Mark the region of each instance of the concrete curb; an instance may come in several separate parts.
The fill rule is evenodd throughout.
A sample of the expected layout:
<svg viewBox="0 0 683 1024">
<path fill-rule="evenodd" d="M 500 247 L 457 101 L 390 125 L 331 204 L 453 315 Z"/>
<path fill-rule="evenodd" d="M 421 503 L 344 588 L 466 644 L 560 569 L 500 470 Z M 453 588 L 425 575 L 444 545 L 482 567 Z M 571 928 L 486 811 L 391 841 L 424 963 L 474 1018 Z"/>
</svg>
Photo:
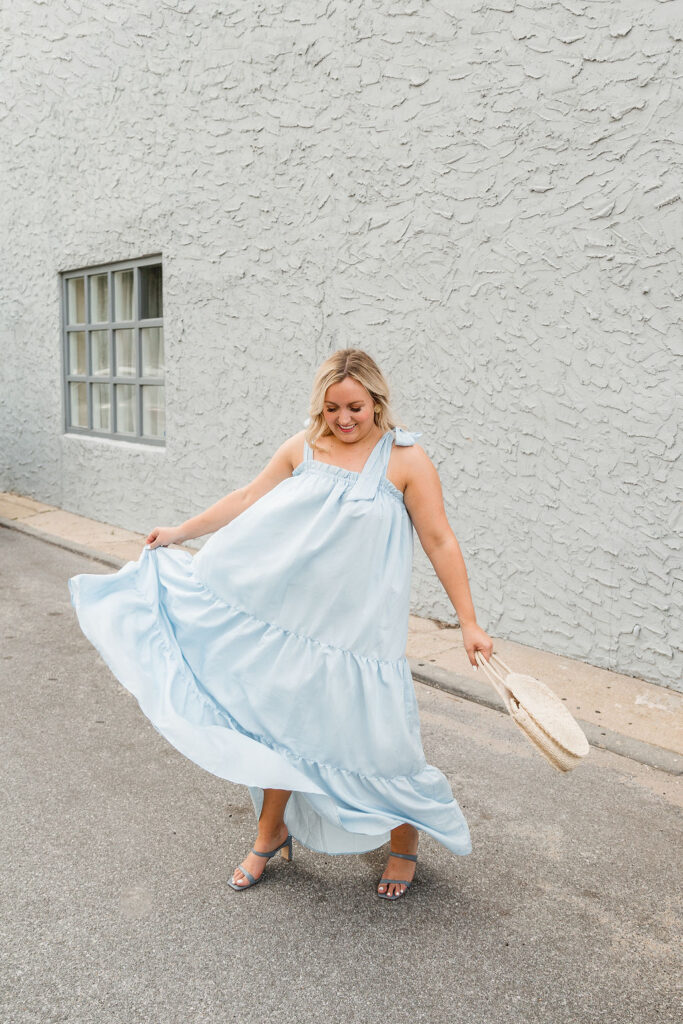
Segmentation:
<svg viewBox="0 0 683 1024">
<path fill-rule="evenodd" d="M 112 555 L 108 555 L 78 543 L 37 529 L 21 522 L 0 517 L 0 527 L 17 530 L 50 544 L 92 559 L 115 569 L 120 569 L 127 561 Z"/>
<path fill-rule="evenodd" d="M 591 745 L 620 755 L 666 773 L 676 776 L 683 774 L 682 757 L 672 751 L 620 734 L 596 724 L 577 719 Z M 507 710 L 492 687 L 417 659 L 408 659 L 412 676 L 417 681 L 505 714 Z M 128 561 L 113 555 L 108 555 L 73 541 L 44 532 L 21 522 L 0 517 L 0 527 L 17 530 L 50 544 L 86 557 L 117 570 Z"/>
</svg>

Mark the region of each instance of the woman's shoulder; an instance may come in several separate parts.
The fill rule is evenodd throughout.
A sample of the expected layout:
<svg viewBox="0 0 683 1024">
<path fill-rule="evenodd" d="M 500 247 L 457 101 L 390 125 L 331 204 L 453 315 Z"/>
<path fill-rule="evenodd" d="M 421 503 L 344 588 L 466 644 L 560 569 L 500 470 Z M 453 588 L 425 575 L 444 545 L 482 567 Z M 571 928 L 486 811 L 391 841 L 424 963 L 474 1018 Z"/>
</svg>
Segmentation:
<svg viewBox="0 0 683 1024">
<path fill-rule="evenodd" d="M 280 450 L 286 453 L 293 470 L 302 462 L 304 455 L 304 444 L 306 432 L 306 427 L 287 438 L 283 443 Z"/>
</svg>

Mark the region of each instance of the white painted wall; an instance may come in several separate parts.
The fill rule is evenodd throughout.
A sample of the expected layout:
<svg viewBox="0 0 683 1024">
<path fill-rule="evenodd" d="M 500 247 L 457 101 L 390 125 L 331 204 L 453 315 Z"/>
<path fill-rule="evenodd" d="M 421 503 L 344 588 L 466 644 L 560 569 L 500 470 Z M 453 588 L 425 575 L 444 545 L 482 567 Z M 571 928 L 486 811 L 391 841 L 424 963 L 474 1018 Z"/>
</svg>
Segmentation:
<svg viewBox="0 0 683 1024">
<path fill-rule="evenodd" d="M 282 439 L 302 426 L 313 369 L 334 348 L 356 345 L 369 350 L 387 372 L 404 425 L 418 431 L 441 475 L 451 522 L 465 554 L 480 622 L 491 633 L 681 689 L 680 541 L 674 532 L 681 493 L 680 444 L 673 406 L 680 381 L 681 215 L 681 3 L 651 0 L 440 2 L 420 0 L 229 4 L 138 0 L 16 1 L 3 17 L 0 108 L 3 247 L 0 252 L 1 486 L 138 531 L 187 518 L 258 472 Z M 163 450 L 64 435 L 60 377 L 60 271 L 162 252 L 167 370 L 167 447 Z M 413 610 L 453 621 L 448 600 L 418 547 Z"/>
</svg>

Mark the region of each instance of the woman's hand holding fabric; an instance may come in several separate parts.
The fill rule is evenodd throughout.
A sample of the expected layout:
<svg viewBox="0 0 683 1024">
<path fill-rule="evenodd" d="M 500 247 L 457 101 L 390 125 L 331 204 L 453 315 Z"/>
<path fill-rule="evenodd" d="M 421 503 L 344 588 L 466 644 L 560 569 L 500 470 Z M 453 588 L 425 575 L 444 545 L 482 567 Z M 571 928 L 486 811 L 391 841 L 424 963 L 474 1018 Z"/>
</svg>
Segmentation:
<svg viewBox="0 0 683 1024">
<path fill-rule="evenodd" d="M 179 527 L 155 527 L 148 535 L 145 540 L 145 545 L 151 549 L 161 546 L 167 546 L 175 543 L 177 544 L 182 543 L 183 537 Z"/>
</svg>

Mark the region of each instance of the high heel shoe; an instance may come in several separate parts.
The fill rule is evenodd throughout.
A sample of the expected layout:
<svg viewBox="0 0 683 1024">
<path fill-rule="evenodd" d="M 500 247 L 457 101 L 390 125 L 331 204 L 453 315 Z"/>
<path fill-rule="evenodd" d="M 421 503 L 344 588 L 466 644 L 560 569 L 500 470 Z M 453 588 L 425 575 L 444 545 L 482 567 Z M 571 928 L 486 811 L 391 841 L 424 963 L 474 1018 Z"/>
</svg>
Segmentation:
<svg viewBox="0 0 683 1024">
<path fill-rule="evenodd" d="M 292 836 L 288 835 L 284 842 L 273 850 L 268 852 L 260 852 L 252 848 L 251 853 L 270 860 L 279 850 L 284 860 L 291 861 L 293 857 Z M 240 863 L 239 868 L 247 879 L 249 880 L 249 884 L 238 884 L 229 879 L 228 885 L 236 891 L 246 890 L 261 881 L 265 872 L 265 865 L 263 872 L 256 878 Z"/>
<path fill-rule="evenodd" d="M 384 899 L 393 900 L 401 898 L 412 884 L 412 880 L 410 881 L 395 879 L 390 879 L 382 877 L 377 885 L 382 885 L 397 884 L 406 885 L 406 890 L 397 892 L 393 895 L 389 895 L 388 892 L 382 893 L 377 892 L 377 896 Z M 390 856 L 417 862 L 417 854 L 413 855 L 397 853 L 390 850 Z"/>
</svg>

